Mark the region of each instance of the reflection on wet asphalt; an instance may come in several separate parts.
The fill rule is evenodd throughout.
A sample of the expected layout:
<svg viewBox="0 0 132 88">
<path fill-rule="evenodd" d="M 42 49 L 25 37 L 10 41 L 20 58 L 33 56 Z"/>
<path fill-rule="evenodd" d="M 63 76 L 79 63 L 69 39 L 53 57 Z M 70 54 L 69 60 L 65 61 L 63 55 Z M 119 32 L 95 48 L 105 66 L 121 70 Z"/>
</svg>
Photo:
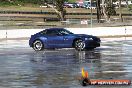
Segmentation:
<svg viewBox="0 0 132 88">
<path fill-rule="evenodd" d="M 47 50 L 39 52 L 35 52 L 33 49 L 28 46 L 28 40 L 9 40 L 1 41 L 0 44 L 0 88 L 82 88 L 78 80 L 79 76 L 81 76 L 81 71 L 80 71 L 82 67 L 89 72 L 90 79 L 128 79 L 132 80 L 132 51 L 131 53 L 132 47 L 131 48 L 132 41 L 130 40 L 126 40 L 122 39 L 117 41 L 118 40 L 115 40 L 103 39 L 102 43 L 100 48 L 95 48 L 97 49 L 93 50 L 78 52 L 73 49 L 65 49 Z M 132 86 L 121 86 L 123 87 L 117 86 L 88 86 L 88 88 L 97 88 L 95 87 L 102 88 L 132 88 Z"/>
</svg>

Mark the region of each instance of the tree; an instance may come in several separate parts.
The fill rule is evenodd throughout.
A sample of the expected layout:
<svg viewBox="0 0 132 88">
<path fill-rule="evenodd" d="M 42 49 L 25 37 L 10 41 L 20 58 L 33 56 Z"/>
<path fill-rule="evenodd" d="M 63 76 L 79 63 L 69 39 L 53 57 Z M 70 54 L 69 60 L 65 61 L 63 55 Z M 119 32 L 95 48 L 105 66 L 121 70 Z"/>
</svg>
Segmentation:
<svg viewBox="0 0 132 88">
<path fill-rule="evenodd" d="M 113 0 L 104 0 L 102 1 L 103 7 L 102 5 L 103 10 L 103 14 L 107 22 L 110 22 L 110 16 L 115 15 L 116 15 L 115 7 L 113 5 Z"/>
<path fill-rule="evenodd" d="M 66 20 L 64 19 L 65 17 L 66 10 L 63 8 L 64 0 L 56 0 L 56 4 L 55 2 L 56 6 L 57 11 L 58 9 L 58 15 L 61 20 Z"/>
<path fill-rule="evenodd" d="M 129 4 L 128 6 L 128 0 L 126 0 L 127 10 L 129 7 L 128 8 Z"/>
<path fill-rule="evenodd" d="M 123 21 L 122 15 L 121 4 L 121 0 L 119 0 L 119 16 L 122 23 Z"/>
<path fill-rule="evenodd" d="M 106 8 L 104 7 L 106 7 L 105 0 L 102 0 L 102 11 L 106 21 L 109 22 L 109 18 L 106 12 Z"/>
<path fill-rule="evenodd" d="M 132 5 L 129 5 L 128 7 L 129 11 L 131 11 L 132 13 Z"/>
<path fill-rule="evenodd" d="M 65 0 L 47 0 L 43 0 L 44 4 L 45 4 L 53 9 L 57 14 L 61 21 L 65 20 L 65 15 L 66 11 L 63 7 L 63 5 L 65 1 Z M 49 1 L 50 1 L 50 5 L 49 2 Z"/>
<path fill-rule="evenodd" d="M 97 20 L 99 24 L 100 22 L 101 14 L 100 1 L 101 0 L 96 0 L 97 13 Z"/>
</svg>

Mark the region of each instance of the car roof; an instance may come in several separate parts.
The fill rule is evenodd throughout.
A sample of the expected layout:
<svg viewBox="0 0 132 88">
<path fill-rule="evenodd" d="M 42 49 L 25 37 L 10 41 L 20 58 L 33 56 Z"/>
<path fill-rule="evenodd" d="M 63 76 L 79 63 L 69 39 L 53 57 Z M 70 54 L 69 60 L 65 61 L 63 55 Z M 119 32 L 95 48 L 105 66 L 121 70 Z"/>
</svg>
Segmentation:
<svg viewBox="0 0 132 88">
<path fill-rule="evenodd" d="M 65 28 L 48 28 L 50 29 L 44 29 L 47 30 L 60 30 L 61 29 L 61 30 Z"/>
</svg>

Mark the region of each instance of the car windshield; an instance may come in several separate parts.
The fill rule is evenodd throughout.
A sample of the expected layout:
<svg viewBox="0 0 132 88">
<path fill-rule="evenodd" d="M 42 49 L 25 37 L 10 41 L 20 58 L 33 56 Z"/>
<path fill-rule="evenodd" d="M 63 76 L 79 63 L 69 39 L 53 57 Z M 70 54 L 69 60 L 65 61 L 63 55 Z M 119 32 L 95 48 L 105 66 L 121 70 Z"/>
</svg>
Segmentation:
<svg viewBox="0 0 132 88">
<path fill-rule="evenodd" d="M 61 34 L 65 35 L 69 34 L 73 34 L 73 33 L 65 29 L 61 30 L 58 30 L 58 33 Z"/>
</svg>

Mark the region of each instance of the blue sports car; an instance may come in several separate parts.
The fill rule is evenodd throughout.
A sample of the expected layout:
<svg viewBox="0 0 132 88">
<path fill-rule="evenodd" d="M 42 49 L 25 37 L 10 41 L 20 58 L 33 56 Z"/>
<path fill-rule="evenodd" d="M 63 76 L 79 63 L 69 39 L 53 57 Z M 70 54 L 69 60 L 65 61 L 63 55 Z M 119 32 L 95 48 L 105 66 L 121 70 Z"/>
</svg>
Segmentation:
<svg viewBox="0 0 132 88">
<path fill-rule="evenodd" d="M 100 38 L 96 37 L 96 36 L 81 34 L 74 34 L 71 32 L 63 28 L 48 28 L 50 29 L 46 29 L 37 33 L 33 35 L 31 35 L 31 37 L 29 41 L 29 43 L 30 47 L 31 47 L 36 51 L 40 51 L 44 49 L 48 49 L 53 48 L 51 49 L 58 48 L 75 48 L 77 50 L 81 51 L 87 49 L 93 49 L 100 46 L 100 42 L 101 42 Z"/>
</svg>

